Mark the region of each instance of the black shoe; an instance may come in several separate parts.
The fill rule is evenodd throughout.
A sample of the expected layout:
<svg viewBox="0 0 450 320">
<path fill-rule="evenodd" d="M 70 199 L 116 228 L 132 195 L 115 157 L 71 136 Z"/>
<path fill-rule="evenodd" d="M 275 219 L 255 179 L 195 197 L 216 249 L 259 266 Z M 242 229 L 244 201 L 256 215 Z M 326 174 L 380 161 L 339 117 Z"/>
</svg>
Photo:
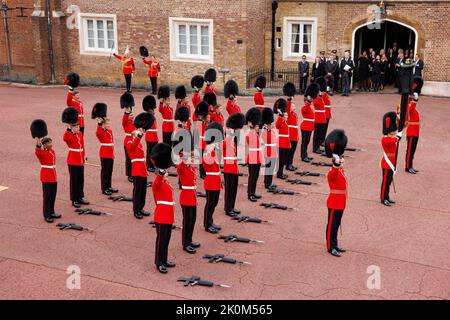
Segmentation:
<svg viewBox="0 0 450 320">
<path fill-rule="evenodd" d="M 240 210 L 233 208 L 232 211 L 237 214 L 240 214 L 242 212 Z"/>
<path fill-rule="evenodd" d="M 313 151 L 313 153 L 320 154 L 322 154 L 321 150 L 319 149 L 317 149 Z"/>
<path fill-rule="evenodd" d="M 341 257 L 341 254 L 335 249 L 330 250 L 332 251 L 328 251 L 330 254 L 336 257 Z"/>
<path fill-rule="evenodd" d="M 336 247 L 335 250 L 341 253 L 347 252 L 346 251 L 346 250 L 342 248 L 338 247 Z"/>
<path fill-rule="evenodd" d="M 290 165 L 286 167 L 286 170 L 291 171 L 296 171 L 296 168 L 294 166 Z"/>
<path fill-rule="evenodd" d="M 196 253 L 196 249 L 189 245 L 185 247 L 184 246 L 183 250 L 191 254 L 195 254 Z"/>
<path fill-rule="evenodd" d="M 306 158 L 309 159 L 311 161 L 315 158 L 309 157 Z"/>
<path fill-rule="evenodd" d="M 113 193 L 109 190 L 105 190 L 102 192 L 104 195 L 111 196 L 112 194 Z"/>
<path fill-rule="evenodd" d="M 261 199 L 263 197 L 261 195 L 255 194 L 254 193 L 254 197 L 257 199 Z"/>
<path fill-rule="evenodd" d="M 248 197 L 248 201 L 249 200 L 252 202 L 257 202 L 257 198 L 254 197 L 254 195 L 252 195 Z"/>
<path fill-rule="evenodd" d="M 391 200 L 392 199 L 387 199 L 388 202 L 392 204 L 395 204 L 395 201 Z"/>
<path fill-rule="evenodd" d="M 268 186 L 266 186 L 266 189 L 270 190 L 274 190 L 277 189 L 277 185 L 273 184 L 272 184 Z"/>
<path fill-rule="evenodd" d="M 200 247 L 201 246 L 200 243 L 194 242 L 193 242 L 189 245 L 194 248 L 195 248 L 195 249 Z"/>
<path fill-rule="evenodd" d="M 82 198 L 83 199 L 81 199 L 77 202 L 82 205 L 89 205 L 90 204 L 89 201 L 86 200 Z"/>
<path fill-rule="evenodd" d="M 45 217 L 45 221 L 48 223 L 53 223 L 54 221 L 54 220 L 51 216 L 46 218 Z"/>
<path fill-rule="evenodd" d="M 310 163 L 308 162 L 312 161 L 307 157 L 306 157 L 301 160 L 304 162 Z"/>
<path fill-rule="evenodd" d="M 141 209 L 140 213 L 142 216 L 149 217 L 150 215 L 150 213 L 146 211 L 142 210 Z"/>
<path fill-rule="evenodd" d="M 386 206 L 391 206 L 391 203 L 387 200 L 382 201 L 380 202 Z"/>
<path fill-rule="evenodd" d="M 416 171 L 414 169 L 410 168 L 409 169 L 405 169 L 405 172 L 412 174 L 416 174 Z"/>
<path fill-rule="evenodd" d="M 169 271 L 168 270 L 164 265 L 159 265 L 161 266 L 157 266 L 157 269 L 160 273 L 165 274 Z"/>
<path fill-rule="evenodd" d="M 221 227 L 217 225 L 213 224 L 211 226 L 216 229 L 220 231 L 221 229 Z"/>
<path fill-rule="evenodd" d="M 420 171 L 414 168 L 411 168 L 417 173 Z"/>
<path fill-rule="evenodd" d="M 56 213 L 52 213 L 54 214 L 51 214 L 51 218 L 55 219 L 59 219 L 63 216 L 61 215 Z"/>
<path fill-rule="evenodd" d="M 117 193 L 118 191 L 118 189 L 117 189 L 110 187 L 112 188 L 108 188 L 108 190 L 112 193 Z"/>
<path fill-rule="evenodd" d="M 227 212 L 226 211 L 226 215 L 231 217 L 233 218 L 238 216 L 239 214 L 235 212 L 232 210 Z"/>
<path fill-rule="evenodd" d="M 211 226 L 205 229 L 205 230 L 210 233 L 215 234 L 216 234 L 220 231 L 215 228 Z"/>
<path fill-rule="evenodd" d="M 73 201 L 72 204 L 72 206 L 76 208 L 80 208 L 81 206 L 81 204 L 76 201 Z"/>
<path fill-rule="evenodd" d="M 141 220 L 139 219 L 143 219 L 143 217 L 141 213 L 139 212 L 135 213 L 134 212 L 134 216 L 135 218 Z"/>
<path fill-rule="evenodd" d="M 284 174 L 276 177 L 282 180 L 286 180 L 288 177 L 288 175 Z"/>
<path fill-rule="evenodd" d="M 128 181 L 131 183 L 135 182 L 134 181 L 133 177 L 128 177 Z"/>
</svg>

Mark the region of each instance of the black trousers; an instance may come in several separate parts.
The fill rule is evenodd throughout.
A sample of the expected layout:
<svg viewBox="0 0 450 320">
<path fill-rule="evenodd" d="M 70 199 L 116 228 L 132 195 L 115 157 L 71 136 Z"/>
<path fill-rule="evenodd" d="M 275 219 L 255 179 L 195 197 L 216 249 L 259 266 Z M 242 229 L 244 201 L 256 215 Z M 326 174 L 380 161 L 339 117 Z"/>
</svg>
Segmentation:
<svg viewBox="0 0 450 320">
<path fill-rule="evenodd" d="M 332 209 L 328 208 L 328 221 L 326 231 L 327 250 L 330 251 L 335 248 L 338 247 L 337 234 L 338 236 L 338 230 L 341 224 L 341 221 L 344 210 L 340 210 Z"/>
<path fill-rule="evenodd" d="M 128 177 L 132 177 L 132 166 L 131 159 L 128 154 L 126 147 L 124 147 L 126 161 L 125 162 L 125 168 L 126 176 Z"/>
<path fill-rule="evenodd" d="M 229 212 L 235 208 L 235 203 L 237 194 L 238 186 L 238 180 L 239 176 L 238 174 L 224 173 L 225 189 L 225 195 L 224 208 L 225 212 Z"/>
<path fill-rule="evenodd" d="M 166 265 L 168 256 L 168 249 L 170 241 L 172 230 L 172 224 L 163 224 L 155 223 L 156 229 L 156 235 L 157 233 L 155 248 L 155 262 L 156 266 Z"/>
<path fill-rule="evenodd" d="M 301 93 L 304 93 L 306 91 L 307 85 L 308 77 L 300 77 L 300 86 L 299 86 Z"/>
<path fill-rule="evenodd" d="M 380 197 L 382 201 L 390 199 L 389 194 L 390 190 L 390 186 L 393 180 L 393 171 L 389 169 L 382 169 L 382 176 L 381 193 Z"/>
<path fill-rule="evenodd" d="M 293 164 L 295 152 L 297 148 L 298 142 L 299 141 L 292 141 L 291 139 L 290 144 L 291 142 L 291 148 L 289 149 L 286 166 L 287 167 Z"/>
<path fill-rule="evenodd" d="M 164 132 L 162 133 L 163 135 L 163 143 L 165 143 L 171 146 L 172 146 L 172 132 Z"/>
<path fill-rule="evenodd" d="M 147 177 L 135 176 L 137 177 L 133 177 L 133 211 L 134 213 L 138 213 L 144 208 L 145 204 L 145 199 L 147 191 Z"/>
<path fill-rule="evenodd" d="M 157 77 L 150 77 L 151 84 L 152 90 L 152 94 L 156 94 L 157 92 Z"/>
<path fill-rule="evenodd" d="M 313 144 L 313 149 L 314 151 L 318 150 L 324 141 L 324 134 L 326 134 L 326 124 L 324 123 L 318 123 L 320 124 L 315 123 L 314 125 Z"/>
<path fill-rule="evenodd" d="M 302 141 L 301 142 L 301 159 L 304 159 L 309 156 L 308 155 L 307 151 L 310 141 L 312 133 L 312 131 L 307 131 L 301 130 Z"/>
<path fill-rule="evenodd" d="M 195 206 L 181 206 L 182 208 L 183 219 L 182 232 L 182 244 L 183 248 L 184 248 L 188 246 L 193 242 L 192 238 L 195 225 L 196 221 L 196 217 L 197 207 Z"/>
<path fill-rule="evenodd" d="M 329 125 L 330 119 L 331 118 L 327 118 L 326 121 L 325 127 L 322 138 L 323 138 L 322 142 L 323 144 L 325 140 L 327 135 Z"/>
<path fill-rule="evenodd" d="M 84 166 L 78 166 L 68 165 L 70 178 L 70 198 L 72 202 L 76 202 L 81 200 L 84 196 Z"/>
<path fill-rule="evenodd" d="M 256 191 L 257 181 L 258 181 L 261 164 L 248 164 L 248 175 L 249 173 L 248 180 L 247 193 L 248 197 L 255 195 Z"/>
<path fill-rule="evenodd" d="M 147 167 L 148 169 L 153 168 L 154 168 L 154 165 L 150 158 L 151 152 L 153 149 L 155 145 L 156 147 L 157 142 L 146 142 L 147 146 L 146 155 L 146 159 Z"/>
<path fill-rule="evenodd" d="M 272 186 L 273 176 L 275 174 L 276 170 L 277 159 L 275 158 L 268 158 L 270 159 L 266 159 L 266 161 L 264 171 L 264 185 L 267 189 L 271 184 Z"/>
<path fill-rule="evenodd" d="M 219 200 L 220 194 L 220 190 L 215 191 L 207 190 L 206 191 L 206 202 L 204 210 L 204 228 L 206 229 L 210 227 L 213 223 L 213 216 L 214 212 Z"/>
<path fill-rule="evenodd" d="M 44 218 L 48 218 L 49 217 L 56 212 L 54 208 L 57 192 L 57 182 L 52 183 L 48 182 L 44 182 L 42 183 L 43 195 L 43 214 Z"/>
<path fill-rule="evenodd" d="M 413 168 L 413 163 L 414 157 L 416 150 L 418 142 L 419 137 L 417 136 L 408 136 L 407 139 L 407 144 L 406 163 L 405 168 L 408 169 Z"/>
<path fill-rule="evenodd" d="M 114 163 L 114 159 L 108 158 L 101 158 L 101 191 L 105 191 L 112 187 L 112 176 Z"/>
<path fill-rule="evenodd" d="M 203 158 L 204 150 L 199 150 L 200 152 L 200 159 L 199 168 L 199 172 L 201 179 L 204 179 L 206 176 L 206 172 L 204 168 L 203 163 L 202 164 Z"/>
<path fill-rule="evenodd" d="M 277 177 L 281 177 L 284 173 L 283 171 L 288 159 L 289 151 L 291 149 L 283 148 L 279 148 L 278 151 L 279 151 L 278 156 L 279 154 L 279 162 L 278 166 Z"/>
<path fill-rule="evenodd" d="M 128 92 L 131 91 L 131 85 L 132 75 L 130 74 L 124 74 L 124 76 L 126 83 L 126 89 Z"/>
</svg>

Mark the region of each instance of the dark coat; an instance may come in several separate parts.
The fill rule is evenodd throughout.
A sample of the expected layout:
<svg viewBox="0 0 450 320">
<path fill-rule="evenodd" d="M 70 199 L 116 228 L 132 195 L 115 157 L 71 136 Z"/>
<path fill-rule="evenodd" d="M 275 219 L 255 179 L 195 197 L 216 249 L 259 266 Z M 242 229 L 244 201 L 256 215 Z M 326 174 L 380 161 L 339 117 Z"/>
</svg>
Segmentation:
<svg viewBox="0 0 450 320">
<path fill-rule="evenodd" d="M 364 57 L 359 57 L 358 60 L 358 71 L 359 79 L 361 80 L 365 80 L 368 78 L 369 74 L 369 62 L 368 58 Z"/>
<path fill-rule="evenodd" d="M 312 71 L 312 75 L 313 79 L 315 79 L 317 78 L 325 75 L 325 67 L 324 63 L 320 63 L 318 64 L 314 63 L 313 66 Z"/>
</svg>

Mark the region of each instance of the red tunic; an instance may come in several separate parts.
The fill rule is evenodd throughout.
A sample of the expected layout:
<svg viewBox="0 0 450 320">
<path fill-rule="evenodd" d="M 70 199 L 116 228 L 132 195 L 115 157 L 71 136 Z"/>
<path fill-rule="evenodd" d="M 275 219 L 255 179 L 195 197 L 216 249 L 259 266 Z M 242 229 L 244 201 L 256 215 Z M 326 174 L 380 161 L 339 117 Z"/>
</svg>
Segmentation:
<svg viewBox="0 0 450 320">
<path fill-rule="evenodd" d="M 212 85 L 207 85 L 205 88 L 204 92 L 205 94 L 207 93 L 211 93 L 211 92 L 215 94 L 217 97 L 217 92 L 213 85 L 211 84 Z"/>
<path fill-rule="evenodd" d="M 299 134 L 298 117 L 295 110 L 292 110 L 291 107 L 292 102 L 288 100 L 288 117 L 287 122 L 289 130 L 289 137 L 290 141 L 294 141 L 294 142 L 299 140 Z"/>
<path fill-rule="evenodd" d="M 103 129 L 101 125 L 98 125 L 96 133 L 96 135 L 100 143 L 100 148 L 99 152 L 100 158 L 104 158 L 113 159 L 114 157 L 114 142 L 113 133 L 111 129 Z"/>
<path fill-rule="evenodd" d="M 57 182 L 56 167 L 56 155 L 54 150 L 48 151 L 49 150 L 44 150 L 40 148 L 36 148 L 35 153 L 39 161 L 41 166 L 40 173 L 40 181 L 44 183 L 52 183 Z"/>
<path fill-rule="evenodd" d="M 207 126 L 205 122 L 201 121 L 197 121 L 195 124 L 195 130 L 197 131 L 199 140 L 198 142 L 200 151 L 201 150 L 205 150 L 206 148 L 205 132 Z M 196 136 L 195 134 L 194 137 Z"/>
<path fill-rule="evenodd" d="M 221 188 L 221 173 L 218 159 L 214 150 L 210 155 L 206 153 L 203 155 L 202 162 L 205 172 L 206 172 L 206 176 L 204 180 L 204 189 L 211 191 L 219 191 Z"/>
<path fill-rule="evenodd" d="M 202 100 L 200 93 L 194 91 L 194 95 L 192 97 L 192 104 L 194 108 L 194 111 L 198 103 L 200 103 Z M 197 121 L 198 120 L 194 112 L 192 116 L 193 121 Z"/>
<path fill-rule="evenodd" d="M 381 141 L 383 150 L 384 152 L 383 157 L 381 161 L 381 167 L 384 169 L 392 169 L 389 165 L 385 158 L 384 153 L 387 156 L 393 166 L 395 167 L 396 163 L 395 161 L 396 155 L 398 138 L 394 136 L 395 137 L 384 136 Z"/>
<path fill-rule="evenodd" d="M 214 111 L 210 113 L 210 121 L 213 122 L 217 122 L 224 126 L 224 120 L 225 122 L 223 115 Z"/>
<path fill-rule="evenodd" d="M 227 110 L 228 115 L 231 115 L 235 113 L 240 113 L 241 111 L 241 109 L 239 105 L 233 104 L 233 101 L 228 99 L 226 107 L 226 112 Z"/>
<path fill-rule="evenodd" d="M 252 128 L 246 136 L 246 144 L 248 147 L 247 164 L 261 164 L 262 162 L 262 153 L 260 136 L 255 132 Z"/>
<path fill-rule="evenodd" d="M 263 129 L 261 133 L 261 138 L 264 143 L 264 158 L 266 159 L 270 159 L 277 158 L 277 148 L 278 146 L 276 142 L 277 142 L 277 135 L 275 131 L 273 129 L 269 131 L 264 129 Z"/>
<path fill-rule="evenodd" d="M 314 112 L 309 102 L 306 102 L 304 106 L 301 109 L 303 120 L 301 124 L 300 129 L 303 131 L 313 131 L 314 129 Z"/>
<path fill-rule="evenodd" d="M 322 93 L 322 98 L 324 103 L 325 111 L 325 115 L 326 119 L 330 119 L 331 117 L 331 101 L 329 95 L 325 92 Z"/>
<path fill-rule="evenodd" d="M 254 95 L 254 101 L 255 107 L 259 109 L 259 110 L 263 110 L 265 106 L 264 105 L 265 101 L 264 100 L 264 95 L 262 91 L 256 91 Z"/>
<path fill-rule="evenodd" d="M 345 173 L 343 168 L 332 167 L 329 172 L 327 176 L 329 186 L 330 190 L 330 193 L 327 200 L 327 207 L 331 209 L 339 210 L 343 210 L 346 208 L 347 192 L 347 183 Z"/>
<path fill-rule="evenodd" d="M 154 213 L 154 219 L 155 223 L 162 224 L 169 224 L 169 225 L 174 223 L 174 210 L 173 189 L 169 182 L 165 178 L 164 176 L 157 174 L 155 179 L 152 184 L 152 188 L 154 199 L 156 206 Z"/>
<path fill-rule="evenodd" d="M 237 150 L 236 146 L 235 141 L 234 142 L 235 137 L 231 135 L 227 135 L 224 142 L 223 147 L 223 160 L 224 164 L 223 171 L 225 173 L 233 174 L 237 174 L 239 173 L 237 160 Z"/>
<path fill-rule="evenodd" d="M 320 97 L 318 97 L 313 100 L 313 102 L 315 113 L 315 123 L 320 124 L 325 124 L 326 122 L 325 110 L 325 106 L 322 98 Z"/>
<path fill-rule="evenodd" d="M 84 140 L 83 135 L 79 132 L 75 134 L 67 130 L 64 135 L 63 138 L 69 148 L 67 159 L 67 164 L 75 166 L 83 166 L 85 161 Z"/>
<path fill-rule="evenodd" d="M 136 67 L 135 69 L 134 59 L 132 58 L 127 58 L 127 57 L 114 54 L 114 55 L 117 59 L 121 60 L 122 64 L 122 70 L 123 74 L 131 74 L 135 71 Z"/>
<path fill-rule="evenodd" d="M 143 60 L 144 64 L 148 65 L 148 76 L 151 77 L 158 77 L 158 76 L 161 71 L 160 67 L 160 63 L 156 60 L 152 60 L 154 59 L 150 60 Z"/>
<path fill-rule="evenodd" d="M 196 185 L 196 172 L 195 167 L 191 165 L 187 165 L 183 162 L 180 162 L 177 168 L 178 175 L 181 183 L 182 189 L 180 193 L 180 205 L 185 206 L 197 206 Z"/>
<path fill-rule="evenodd" d="M 133 123 L 134 122 L 130 121 L 130 117 L 129 114 L 124 113 L 122 120 L 122 126 L 125 133 L 124 143 L 124 147 L 126 147 L 129 140 L 130 141 L 131 139 L 131 134 L 136 128 Z"/>
<path fill-rule="evenodd" d="M 412 101 L 409 106 L 409 110 L 408 111 L 409 117 L 407 131 L 406 133 L 408 137 L 413 136 L 419 137 L 420 125 L 420 114 L 417 110 L 416 106 L 418 102 Z"/>
<path fill-rule="evenodd" d="M 279 116 L 276 123 L 276 127 L 278 130 L 278 147 L 284 149 L 290 149 L 291 147 L 289 136 L 289 129 L 288 125 L 286 121 L 284 121 L 282 116 Z"/>
<path fill-rule="evenodd" d="M 72 107 L 78 110 L 78 123 L 81 129 L 85 127 L 84 118 L 84 111 L 83 104 L 74 94 L 72 90 L 69 90 L 66 101 L 68 107 Z"/>
<path fill-rule="evenodd" d="M 145 155 L 141 142 L 139 137 L 135 137 L 134 139 L 129 141 L 126 146 L 128 154 L 131 160 L 132 164 L 132 177 L 147 177 L 147 171 Z"/>
<path fill-rule="evenodd" d="M 162 128 L 162 132 L 168 132 L 172 133 L 174 130 L 174 121 L 173 108 L 168 104 L 164 105 L 160 104 L 159 107 L 159 112 L 161 113 L 163 120 Z"/>
<path fill-rule="evenodd" d="M 148 142 L 157 142 L 159 141 L 158 136 L 157 124 L 157 120 L 155 117 L 155 120 L 151 128 L 147 130 L 146 129 L 145 137 L 145 141 Z"/>
</svg>

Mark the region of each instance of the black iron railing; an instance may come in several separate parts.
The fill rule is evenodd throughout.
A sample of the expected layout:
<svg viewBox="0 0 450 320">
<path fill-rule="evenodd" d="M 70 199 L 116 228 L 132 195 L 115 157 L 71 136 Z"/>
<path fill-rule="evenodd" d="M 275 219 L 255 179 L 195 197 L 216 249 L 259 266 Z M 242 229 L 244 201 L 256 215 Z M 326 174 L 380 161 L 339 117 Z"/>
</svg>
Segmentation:
<svg viewBox="0 0 450 320">
<path fill-rule="evenodd" d="M 258 68 L 253 69 L 246 70 L 246 80 L 247 88 L 252 88 L 257 77 L 261 75 L 264 75 L 267 81 L 266 88 L 282 88 L 286 82 L 293 82 L 297 86 L 299 81 L 298 70 L 296 69 L 275 69 L 273 73 L 273 79 L 270 69 Z"/>
</svg>

